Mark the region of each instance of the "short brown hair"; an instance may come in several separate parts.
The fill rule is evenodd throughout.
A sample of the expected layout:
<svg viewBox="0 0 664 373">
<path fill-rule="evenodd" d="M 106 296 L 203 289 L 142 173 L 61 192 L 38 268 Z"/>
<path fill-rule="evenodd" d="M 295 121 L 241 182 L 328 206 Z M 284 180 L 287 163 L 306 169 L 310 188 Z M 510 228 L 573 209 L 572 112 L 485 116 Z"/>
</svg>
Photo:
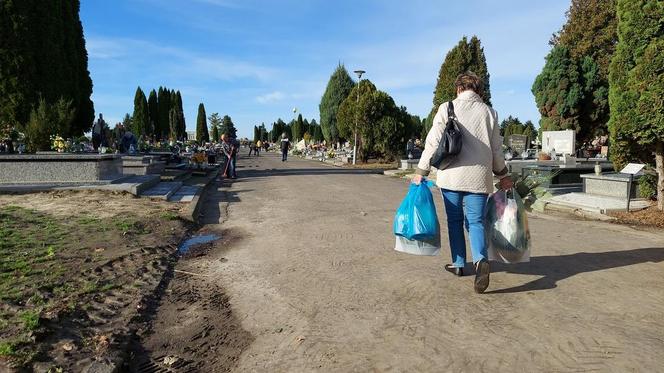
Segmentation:
<svg viewBox="0 0 664 373">
<path fill-rule="evenodd" d="M 457 91 L 460 87 L 462 91 L 471 90 L 483 97 L 484 93 L 484 87 L 483 82 L 476 74 L 471 71 L 466 71 L 465 73 L 459 74 L 455 81 L 454 85 Z"/>
</svg>

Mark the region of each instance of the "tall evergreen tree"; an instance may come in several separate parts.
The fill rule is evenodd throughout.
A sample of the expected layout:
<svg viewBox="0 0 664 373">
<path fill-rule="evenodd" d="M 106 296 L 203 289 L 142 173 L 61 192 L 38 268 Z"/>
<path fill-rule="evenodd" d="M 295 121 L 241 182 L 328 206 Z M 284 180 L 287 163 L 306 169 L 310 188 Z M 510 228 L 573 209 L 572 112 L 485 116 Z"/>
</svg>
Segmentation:
<svg viewBox="0 0 664 373">
<path fill-rule="evenodd" d="M 660 0 L 618 0 L 616 5 L 618 20 L 618 44 L 610 65 L 609 74 L 610 90 L 609 94 L 610 112 L 611 159 L 618 169 L 628 162 L 636 160 L 646 163 L 654 164 L 658 175 L 657 192 L 658 208 L 664 211 L 664 3 Z"/>
<path fill-rule="evenodd" d="M 140 87 L 138 87 L 135 94 L 134 103 L 134 108 L 131 131 L 133 133 L 137 136 L 145 135 L 146 131 L 149 127 L 149 110 L 147 100 L 144 93 Z"/>
<path fill-rule="evenodd" d="M 617 41 L 617 31 L 616 0 L 572 0 L 570 7 L 566 14 L 566 22 L 560 31 L 553 36 L 550 42 L 552 46 L 562 45 L 569 48 L 570 56 L 578 61 L 587 56 L 598 64 L 603 80 L 607 80 L 610 60 L 614 52 Z"/>
<path fill-rule="evenodd" d="M 209 118 L 208 117 L 210 127 L 211 139 L 213 141 L 218 142 L 220 141 L 220 137 L 223 132 L 219 131 L 222 127 L 222 120 L 219 114 L 215 112 L 215 113 L 211 114 Z"/>
<path fill-rule="evenodd" d="M 232 120 L 230 116 L 226 115 L 222 118 L 222 134 L 226 134 L 229 135 L 234 138 L 237 136 L 237 131 Z"/>
<path fill-rule="evenodd" d="M 355 86 L 348 97 L 339 108 L 337 121 L 339 125 L 340 136 L 350 139 L 354 132 L 357 119 L 358 145 L 358 157 L 366 162 L 370 156 L 376 155 L 394 159 L 403 151 L 407 138 L 408 123 L 411 119 L 407 112 L 397 107 L 393 99 L 386 93 L 379 90 L 368 80 L 363 80 L 360 84 Z M 358 89 L 360 97 L 357 101 Z"/>
<path fill-rule="evenodd" d="M 210 141 L 209 136 L 207 125 L 207 119 L 204 104 L 200 103 L 198 107 L 197 123 L 196 130 L 196 138 L 199 143 L 204 143 Z"/>
<path fill-rule="evenodd" d="M 484 87 L 482 97 L 487 104 L 491 106 L 491 100 L 489 75 L 483 48 L 479 39 L 474 35 L 469 42 L 465 36 L 464 36 L 455 47 L 448 52 L 440 69 L 436 86 L 434 93 L 433 107 L 428 119 L 432 119 L 440 105 L 445 102 L 452 100 L 456 97 L 456 91 L 454 83 L 459 74 L 469 71 L 472 71 L 482 79 Z"/>
<path fill-rule="evenodd" d="M 183 106 L 182 98 L 179 89 L 176 93 L 175 107 L 177 112 L 178 118 L 178 123 L 179 123 L 177 131 L 178 139 L 181 140 L 186 140 L 187 135 L 186 134 L 186 125 Z"/>
<path fill-rule="evenodd" d="M 578 65 L 569 55 L 569 50 L 563 46 L 555 46 L 546 58 L 546 63 L 541 73 L 537 77 L 532 87 L 532 91 L 535 96 L 535 100 L 541 115 L 540 126 L 541 130 L 563 130 L 567 129 L 580 130 L 580 111 L 581 103 L 584 97 L 584 89 L 583 78 Z"/>
<path fill-rule="evenodd" d="M 169 115 L 171 107 L 170 98 L 170 93 L 167 89 L 163 87 L 159 87 L 158 94 L 159 125 L 160 125 L 158 137 L 160 139 L 168 139 L 170 130 L 169 123 Z"/>
<path fill-rule="evenodd" d="M 341 104 L 346 98 L 355 84 L 343 64 L 339 64 L 329 79 L 326 89 L 321 99 L 319 106 L 321 125 L 324 136 L 328 143 L 336 143 L 339 139 L 339 135 L 337 119 L 337 115 L 338 109 Z"/>
<path fill-rule="evenodd" d="M 150 137 L 154 137 L 158 133 L 159 125 L 159 119 L 158 100 L 157 93 L 154 88 L 149 92 L 148 102 L 149 122 L 150 126 L 149 127 L 149 131 L 146 131 Z"/>
<path fill-rule="evenodd" d="M 260 131 L 258 126 L 254 126 L 253 131 L 253 140 L 251 140 L 255 143 L 260 140 Z"/>
<path fill-rule="evenodd" d="M 565 96 L 569 86 L 581 85 L 581 97 L 565 104 L 569 111 L 576 113 L 578 124 L 573 126 L 577 131 L 577 139 L 579 143 L 591 140 L 596 136 L 606 134 L 609 111 L 608 96 L 608 69 L 610 58 L 614 52 L 617 41 L 617 21 L 615 8 L 616 0 L 572 0 L 571 5 L 567 13 L 567 20 L 560 31 L 552 37 L 550 44 L 555 47 L 564 47 L 570 54 L 566 57 L 577 71 L 562 75 L 559 88 L 563 91 L 560 95 Z M 555 114 L 554 117 L 543 120 L 558 127 L 569 126 L 564 122 L 559 122 Z M 545 75 L 546 65 L 541 75 Z M 570 84 L 565 84 L 565 80 L 569 80 Z M 553 49 L 549 55 L 554 54 Z M 561 58 L 559 54 L 556 58 Z"/>
<path fill-rule="evenodd" d="M 297 142 L 302 139 L 305 131 L 304 122 L 301 114 L 299 114 L 296 120 L 293 121 L 292 130 L 293 139 L 296 143 Z"/>
<path fill-rule="evenodd" d="M 177 110 L 175 108 L 171 108 L 169 112 L 169 121 L 170 135 L 170 139 L 174 140 L 178 140 L 178 137 L 179 117 Z"/>
<path fill-rule="evenodd" d="M 36 0 L 7 0 L 0 2 L 0 39 L 2 43 L 0 49 L 0 121 L 23 127 L 27 124 L 31 109 L 38 106 L 40 99 L 44 99 L 46 109 L 53 108 L 57 101 L 71 102 L 75 112 L 75 118 L 61 135 L 68 137 L 80 135 L 91 127 L 94 116 L 93 104 L 90 98 L 92 91 L 92 83 L 88 69 L 88 61 L 79 14 L 80 4 L 79 0 L 41 2 Z"/>
</svg>

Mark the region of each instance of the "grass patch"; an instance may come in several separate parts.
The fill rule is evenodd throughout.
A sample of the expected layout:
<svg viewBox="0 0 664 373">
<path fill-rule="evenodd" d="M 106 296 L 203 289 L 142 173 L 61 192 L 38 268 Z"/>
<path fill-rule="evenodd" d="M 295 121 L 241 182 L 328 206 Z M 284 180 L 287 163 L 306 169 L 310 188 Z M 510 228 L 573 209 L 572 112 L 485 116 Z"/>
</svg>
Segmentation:
<svg viewBox="0 0 664 373">
<path fill-rule="evenodd" d="M 144 224 L 137 220 L 133 218 L 117 218 L 113 221 L 115 228 L 124 233 L 139 234 L 144 234 L 151 232 L 146 228 Z"/>
<path fill-rule="evenodd" d="M 39 322 L 40 316 L 39 312 L 35 311 L 25 311 L 20 314 L 20 318 L 23 323 L 24 328 L 29 331 L 36 330 L 39 326 Z"/>
<path fill-rule="evenodd" d="M 161 219 L 166 220 L 173 221 L 178 219 L 179 218 L 178 214 L 168 211 L 167 212 L 163 212 L 160 216 Z"/>
<path fill-rule="evenodd" d="M 13 356 L 16 352 L 15 348 L 15 344 L 12 342 L 0 342 L 0 356 Z"/>
</svg>

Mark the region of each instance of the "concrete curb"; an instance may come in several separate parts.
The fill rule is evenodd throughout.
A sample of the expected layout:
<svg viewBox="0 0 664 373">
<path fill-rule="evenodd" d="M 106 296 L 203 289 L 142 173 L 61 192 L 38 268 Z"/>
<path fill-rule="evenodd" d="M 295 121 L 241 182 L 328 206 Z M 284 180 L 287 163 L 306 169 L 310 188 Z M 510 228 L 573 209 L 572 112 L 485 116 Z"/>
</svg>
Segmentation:
<svg viewBox="0 0 664 373">
<path fill-rule="evenodd" d="M 210 174 L 206 183 L 194 196 L 191 202 L 180 212 L 179 216 L 183 219 L 197 224 L 199 221 L 199 215 L 202 204 L 203 198 L 205 194 L 211 185 L 214 184 L 214 180 L 218 177 L 219 170 L 215 170 Z"/>
<path fill-rule="evenodd" d="M 617 219 L 613 217 L 603 214 L 597 211 L 592 211 L 574 207 L 558 204 L 544 201 L 544 213 L 550 212 L 559 213 L 563 213 L 577 216 L 586 219 L 590 220 L 605 221 L 616 221 Z"/>
</svg>

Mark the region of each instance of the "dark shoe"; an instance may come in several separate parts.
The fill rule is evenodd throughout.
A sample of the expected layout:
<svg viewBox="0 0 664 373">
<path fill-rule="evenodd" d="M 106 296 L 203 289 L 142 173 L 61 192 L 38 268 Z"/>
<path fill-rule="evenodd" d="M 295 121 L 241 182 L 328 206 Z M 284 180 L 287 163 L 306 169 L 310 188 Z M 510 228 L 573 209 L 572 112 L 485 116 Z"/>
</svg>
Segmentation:
<svg viewBox="0 0 664 373">
<path fill-rule="evenodd" d="M 444 267 L 445 270 L 459 277 L 463 276 L 463 267 L 454 267 L 454 266 L 450 264 L 446 264 Z"/>
<path fill-rule="evenodd" d="M 476 275 L 474 283 L 474 289 L 476 293 L 482 293 L 488 288 L 489 284 L 490 268 L 489 263 L 485 258 L 475 264 Z"/>
</svg>

